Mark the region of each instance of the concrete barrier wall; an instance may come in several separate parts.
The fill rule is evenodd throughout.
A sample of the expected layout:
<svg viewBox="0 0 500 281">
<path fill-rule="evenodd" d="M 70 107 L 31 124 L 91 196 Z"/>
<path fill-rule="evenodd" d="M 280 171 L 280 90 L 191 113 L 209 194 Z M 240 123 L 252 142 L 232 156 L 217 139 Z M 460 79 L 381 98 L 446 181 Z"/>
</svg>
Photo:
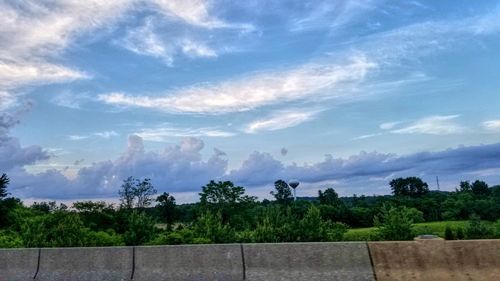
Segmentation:
<svg viewBox="0 0 500 281">
<path fill-rule="evenodd" d="M 406 280 L 425 281 L 500 280 L 500 240 L 477 240 L 475 241 L 435 241 L 324 243 L 243 244 L 130 247 L 88 248 L 26 249 L 8 249 L 0 250 L 0 281 L 11 281 L 40 280 L 44 281 L 149 280 L 161 281 L 166 280 L 217 280 L 221 281 L 244 280 L 258 281 L 263 280 L 339 280 L 346 281 L 355 280 L 366 281 L 370 280 L 387 281 Z"/>
<path fill-rule="evenodd" d="M 112 281 L 117 281 L 130 280 L 132 274 L 133 262 L 133 247 L 114 247 L 112 248 L 61 248 L 41 249 L 39 270 L 36 276 L 35 280 L 44 281 L 95 281 L 99 280 Z"/>
<path fill-rule="evenodd" d="M 500 280 L 500 240 L 453 241 L 436 241 L 402 242 L 373 242 L 369 243 L 369 247 L 377 280 L 382 281 L 417 280 L 463 281 L 468 280 L 487 281 Z"/>
<path fill-rule="evenodd" d="M 32 280 L 35 275 L 37 270 L 38 263 L 39 249 L 0 249 L 0 281 L 21 281 Z"/>
<path fill-rule="evenodd" d="M 228 244 L 224 245 L 197 245 L 137 247 L 135 250 L 135 268 L 133 280 L 145 281 L 156 280 L 170 280 L 174 281 L 189 280 L 217 280 L 221 281 L 238 280 L 243 280 L 243 262 L 241 248 L 240 244 Z"/>
<path fill-rule="evenodd" d="M 252 281 L 263 280 L 331 280 L 348 281 L 355 280 L 364 281 L 373 280 L 373 273 L 366 243 L 361 242 L 359 243 L 354 242 L 350 243 L 295 243 L 273 244 L 243 244 L 246 272 L 246 279 Z"/>
</svg>

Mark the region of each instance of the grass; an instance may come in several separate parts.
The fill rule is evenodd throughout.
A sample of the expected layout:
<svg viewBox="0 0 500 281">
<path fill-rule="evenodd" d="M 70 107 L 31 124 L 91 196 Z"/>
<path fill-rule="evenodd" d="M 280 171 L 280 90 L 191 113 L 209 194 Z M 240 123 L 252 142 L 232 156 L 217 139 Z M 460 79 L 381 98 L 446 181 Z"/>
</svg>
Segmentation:
<svg viewBox="0 0 500 281">
<path fill-rule="evenodd" d="M 431 222 L 419 223 L 415 224 L 414 228 L 417 235 L 426 234 L 431 234 L 439 236 L 444 238 L 444 234 L 446 226 L 450 226 L 454 231 L 459 227 L 465 228 L 469 221 L 440 221 L 438 222 Z M 367 228 L 361 228 L 349 229 L 347 233 L 344 234 L 344 240 L 349 241 L 359 241 L 380 240 L 380 236 L 379 238 L 376 227 L 371 227 Z"/>
</svg>

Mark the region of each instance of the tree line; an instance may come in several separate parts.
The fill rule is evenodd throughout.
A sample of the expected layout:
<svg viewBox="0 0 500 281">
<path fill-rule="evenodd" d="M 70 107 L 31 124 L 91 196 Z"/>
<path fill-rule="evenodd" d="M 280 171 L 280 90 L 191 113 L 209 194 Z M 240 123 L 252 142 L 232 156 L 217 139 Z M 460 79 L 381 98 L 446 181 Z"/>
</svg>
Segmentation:
<svg viewBox="0 0 500 281">
<path fill-rule="evenodd" d="M 29 206 L 24 205 L 20 199 L 8 196 L 9 177 L 4 174 L 0 178 L 0 247 L 56 247 L 181 244 L 263 242 L 301 242 L 342 241 L 350 228 L 376 227 L 377 231 L 367 239 L 374 240 L 411 240 L 416 234 L 414 227 L 415 223 L 424 222 L 462 220 L 469 220 L 465 228 L 446 227 L 445 239 L 500 238 L 500 186 L 489 187 L 484 181 L 461 182 L 453 192 L 430 191 L 427 184 L 418 177 L 398 178 L 390 181 L 391 195 L 377 196 L 360 196 L 340 197 L 331 186 L 318 191 L 318 197 L 299 198 L 294 202 L 290 186 L 284 180 L 277 180 L 274 184 L 274 190 L 270 191 L 273 200 L 260 200 L 247 194 L 245 188 L 228 181 L 212 181 L 201 187 L 198 203 L 177 205 L 174 197 L 166 192 L 159 194 L 150 179 L 126 178 L 118 191 L 120 204 L 112 204 L 101 201 L 80 201 L 68 206 L 51 202 L 36 202 Z"/>
</svg>

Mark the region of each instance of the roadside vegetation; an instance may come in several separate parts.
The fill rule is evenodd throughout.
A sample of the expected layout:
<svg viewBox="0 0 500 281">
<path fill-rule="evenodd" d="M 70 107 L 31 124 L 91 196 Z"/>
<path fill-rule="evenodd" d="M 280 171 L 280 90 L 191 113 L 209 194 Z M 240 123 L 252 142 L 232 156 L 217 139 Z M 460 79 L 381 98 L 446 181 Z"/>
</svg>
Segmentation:
<svg viewBox="0 0 500 281">
<path fill-rule="evenodd" d="M 259 200 L 245 193 L 245 188 L 228 181 L 222 182 L 211 181 L 201 188 L 198 203 L 177 205 L 174 197 L 168 193 L 158 194 L 151 180 L 130 177 L 124 180 L 118 194 L 121 200 L 119 206 L 100 201 L 80 201 L 68 206 L 54 202 L 37 202 L 27 207 L 19 199 L 10 197 L 8 192 L 9 178 L 4 173 L 0 178 L 0 248 L 144 245 L 263 242 L 361 241 L 374 240 L 410 240 L 421 234 L 433 234 L 448 239 L 477 239 L 500 238 L 500 186 L 489 187 L 484 181 L 461 182 L 453 192 L 430 191 L 427 184 L 419 178 L 414 177 L 393 179 L 389 184 L 393 195 L 377 196 L 353 196 L 340 198 L 333 188 L 329 187 L 318 190 L 318 197 L 293 199 L 291 189 L 285 181 L 277 180 L 271 193 L 275 200 Z"/>
</svg>

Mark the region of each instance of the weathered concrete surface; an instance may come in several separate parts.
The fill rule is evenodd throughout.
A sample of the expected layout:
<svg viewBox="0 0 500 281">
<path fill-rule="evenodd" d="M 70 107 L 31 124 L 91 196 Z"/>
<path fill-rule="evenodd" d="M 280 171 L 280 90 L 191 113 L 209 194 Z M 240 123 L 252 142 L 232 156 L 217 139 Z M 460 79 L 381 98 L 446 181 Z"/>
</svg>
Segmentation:
<svg viewBox="0 0 500 281">
<path fill-rule="evenodd" d="M 38 249 L 0 249 L 0 281 L 19 281 L 32 280 L 36 272 L 38 260 Z"/>
<path fill-rule="evenodd" d="M 227 245 L 198 245 L 168 246 L 136 247 L 136 255 L 134 280 L 145 281 L 161 281 L 166 280 L 170 281 L 187 280 L 191 281 L 214 280 L 225 281 L 234 280 L 243 281 L 243 266 L 241 252 L 241 248 L 239 244 L 229 244 Z"/>
<path fill-rule="evenodd" d="M 65 248 L 41 249 L 39 271 L 35 280 L 46 281 L 115 281 L 130 280 L 132 272 L 133 258 L 133 247 L 112 247 L 110 248 Z"/>
<path fill-rule="evenodd" d="M 398 281 L 402 280 L 431 281 L 463 281 L 467 280 L 482 281 L 487 281 L 500 280 L 500 240 L 453 241 L 430 241 L 392 242 L 373 242 L 369 243 L 369 247 L 378 281 Z"/>
<path fill-rule="evenodd" d="M 366 243 L 354 243 L 296 243 L 274 244 L 245 244 L 243 245 L 246 268 L 246 278 L 251 281 L 262 280 L 284 280 L 311 281 L 315 280 L 362 281 L 373 280 L 373 273 Z"/>
</svg>

